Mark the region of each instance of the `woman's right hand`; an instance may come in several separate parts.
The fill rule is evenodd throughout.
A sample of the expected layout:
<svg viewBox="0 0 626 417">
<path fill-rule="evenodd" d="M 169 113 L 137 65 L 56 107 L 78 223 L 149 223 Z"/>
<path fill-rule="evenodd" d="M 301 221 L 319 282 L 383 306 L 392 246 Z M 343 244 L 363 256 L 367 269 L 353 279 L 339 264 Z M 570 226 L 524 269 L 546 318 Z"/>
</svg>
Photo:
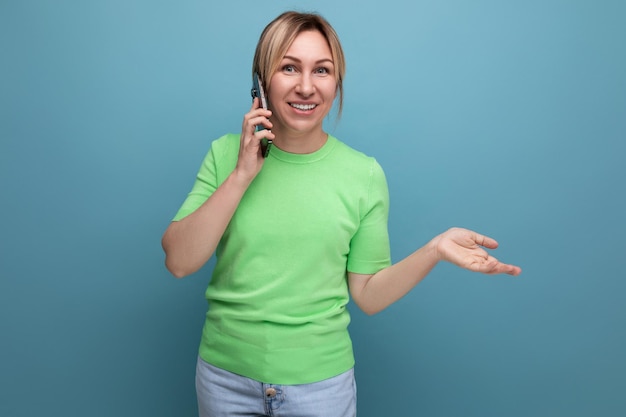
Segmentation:
<svg viewBox="0 0 626 417">
<path fill-rule="evenodd" d="M 251 182 L 260 171 L 264 162 L 264 158 L 261 153 L 261 141 L 264 137 L 271 141 L 276 137 L 270 130 L 273 126 L 269 119 L 272 114 L 270 110 L 266 110 L 259 106 L 259 98 L 255 98 L 250 110 L 244 117 L 242 129 L 238 159 L 235 171 L 244 181 Z M 262 125 L 266 129 L 256 131 L 257 125 Z"/>
</svg>

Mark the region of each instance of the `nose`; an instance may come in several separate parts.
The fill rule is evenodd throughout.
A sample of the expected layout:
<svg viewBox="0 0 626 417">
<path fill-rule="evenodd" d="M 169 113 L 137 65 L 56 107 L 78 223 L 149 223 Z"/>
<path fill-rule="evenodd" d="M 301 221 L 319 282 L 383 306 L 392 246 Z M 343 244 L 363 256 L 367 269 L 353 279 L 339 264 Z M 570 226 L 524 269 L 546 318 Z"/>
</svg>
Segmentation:
<svg viewBox="0 0 626 417">
<path fill-rule="evenodd" d="M 308 97 L 314 94 L 315 90 L 315 86 L 311 75 L 305 73 L 300 76 L 298 84 L 296 86 L 296 92 L 304 97 Z"/>
</svg>

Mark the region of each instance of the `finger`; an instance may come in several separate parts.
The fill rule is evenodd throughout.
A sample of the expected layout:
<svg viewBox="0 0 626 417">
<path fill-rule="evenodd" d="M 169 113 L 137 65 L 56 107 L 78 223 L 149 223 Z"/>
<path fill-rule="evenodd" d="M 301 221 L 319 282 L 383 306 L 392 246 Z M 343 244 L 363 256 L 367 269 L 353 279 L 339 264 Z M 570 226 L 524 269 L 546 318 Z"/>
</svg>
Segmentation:
<svg viewBox="0 0 626 417">
<path fill-rule="evenodd" d="M 267 117 L 261 116 L 256 126 L 260 126 L 263 127 L 259 130 L 263 130 L 263 128 L 269 130 L 273 127 L 273 125 L 269 119 Z"/>
<path fill-rule="evenodd" d="M 252 105 L 250 109 L 249 114 L 255 113 L 255 115 L 257 110 L 259 114 L 263 114 L 264 116 L 269 118 L 271 115 L 271 110 L 263 108 L 260 103 L 259 98 L 254 97 L 256 98 L 253 99 Z"/>
<path fill-rule="evenodd" d="M 264 129 L 255 133 L 255 141 L 260 148 L 260 146 L 261 140 L 265 138 L 273 141 L 275 138 L 275 136 L 271 130 Z"/>
<path fill-rule="evenodd" d="M 491 249 L 496 249 L 498 246 L 498 242 L 494 239 L 484 235 L 474 232 L 474 236 L 473 238 L 476 243 L 481 246 Z"/>
<path fill-rule="evenodd" d="M 500 263 L 494 271 L 494 273 L 502 273 L 510 275 L 515 276 L 519 275 L 521 272 L 521 268 L 518 267 L 513 265 L 503 264 Z"/>
<path fill-rule="evenodd" d="M 517 276 L 521 274 L 522 270 L 519 266 L 511 265 L 506 265 L 506 273 L 510 275 Z"/>
<path fill-rule="evenodd" d="M 247 152 L 253 153 L 257 153 L 261 146 L 261 140 L 264 138 L 271 140 L 275 140 L 275 136 L 270 130 L 265 129 L 255 132 L 251 135 L 249 140 L 244 141 L 243 145 L 243 149 Z"/>
<path fill-rule="evenodd" d="M 261 126 L 265 129 L 270 129 L 274 126 L 265 115 L 252 114 L 248 114 L 244 119 L 244 124 L 243 129 L 246 134 L 251 136 L 256 132 L 257 126 Z"/>
<path fill-rule="evenodd" d="M 488 271 L 485 273 L 494 274 L 502 274 L 502 273 L 515 276 L 519 275 L 521 272 L 521 268 L 517 266 L 503 263 L 498 261 L 494 258 L 492 258 L 496 263 L 487 263 L 485 266 Z"/>
<path fill-rule="evenodd" d="M 248 117 L 253 117 L 259 115 L 257 114 L 262 114 L 268 117 L 271 115 L 271 111 L 269 109 L 265 109 L 261 107 L 260 102 L 258 98 L 254 98 L 252 102 L 252 104 L 248 112 L 245 116 Z"/>
</svg>

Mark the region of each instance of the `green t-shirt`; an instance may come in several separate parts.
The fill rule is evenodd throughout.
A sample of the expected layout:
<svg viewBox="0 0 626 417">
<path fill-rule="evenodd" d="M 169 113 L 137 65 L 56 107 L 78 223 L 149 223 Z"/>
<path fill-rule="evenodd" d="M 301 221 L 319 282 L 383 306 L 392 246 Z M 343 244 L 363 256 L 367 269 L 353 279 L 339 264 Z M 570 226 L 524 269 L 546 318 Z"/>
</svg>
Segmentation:
<svg viewBox="0 0 626 417">
<path fill-rule="evenodd" d="M 324 146 L 312 154 L 292 154 L 273 147 L 260 172 L 246 191 L 216 250 L 217 261 L 206 294 L 209 304 L 199 354 L 206 361 L 225 370 L 263 382 L 281 384 L 302 384 L 324 380 L 348 370 L 354 365 L 352 346 L 347 328 L 350 318 L 346 306 L 349 300 L 346 271 L 371 275 L 391 264 L 387 226 L 388 210 L 388 189 L 382 168 L 374 159 L 354 150 L 330 135 Z M 240 140 L 238 134 L 228 134 L 215 141 L 203 162 L 192 190 L 174 219 L 179 220 L 196 210 L 230 174 L 236 165 Z"/>
</svg>

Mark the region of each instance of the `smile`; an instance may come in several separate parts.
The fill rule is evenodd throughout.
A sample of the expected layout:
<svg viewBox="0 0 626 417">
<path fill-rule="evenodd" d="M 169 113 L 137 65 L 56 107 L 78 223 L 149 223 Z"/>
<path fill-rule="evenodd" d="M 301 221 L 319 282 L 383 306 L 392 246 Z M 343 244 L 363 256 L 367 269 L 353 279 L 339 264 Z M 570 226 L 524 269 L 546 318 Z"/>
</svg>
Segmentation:
<svg viewBox="0 0 626 417">
<path fill-rule="evenodd" d="M 300 104 L 290 103 L 290 106 L 303 111 L 308 111 L 313 109 L 318 106 L 315 104 Z"/>
</svg>

